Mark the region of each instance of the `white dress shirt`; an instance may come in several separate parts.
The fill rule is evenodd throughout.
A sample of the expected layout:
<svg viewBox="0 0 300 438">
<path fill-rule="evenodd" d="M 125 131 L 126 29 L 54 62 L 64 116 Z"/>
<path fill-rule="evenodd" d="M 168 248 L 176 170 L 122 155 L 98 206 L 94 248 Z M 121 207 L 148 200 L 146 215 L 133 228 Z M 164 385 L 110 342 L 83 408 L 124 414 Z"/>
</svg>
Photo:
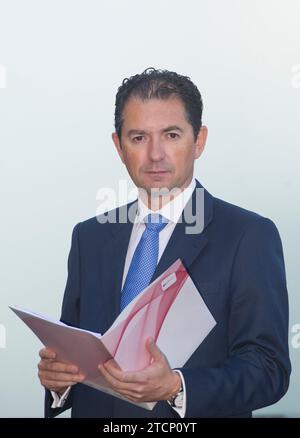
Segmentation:
<svg viewBox="0 0 300 438">
<path fill-rule="evenodd" d="M 149 214 L 159 214 L 166 218 L 168 222 L 166 226 L 159 232 L 159 246 L 158 263 L 178 222 L 186 205 L 192 194 L 196 186 L 195 179 L 192 179 L 191 184 L 160 209 L 155 211 L 149 209 L 139 196 L 138 201 L 138 206 L 137 213 L 131 234 L 124 267 L 122 283 L 122 288 L 123 288 L 125 281 L 133 255 L 143 233 L 146 227 L 144 221 L 145 217 Z M 178 370 L 174 370 L 180 375 L 183 389 L 183 404 L 182 408 L 172 408 L 181 416 L 179 417 L 184 418 L 186 410 L 186 391 L 184 379 L 182 373 Z M 61 397 L 56 393 L 52 391 L 51 392 L 53 396 L 53 403 L 51 407 L 54 408 L 62 407 L 68 396 L 70 390 L 70 386 Z"/>
</svg>

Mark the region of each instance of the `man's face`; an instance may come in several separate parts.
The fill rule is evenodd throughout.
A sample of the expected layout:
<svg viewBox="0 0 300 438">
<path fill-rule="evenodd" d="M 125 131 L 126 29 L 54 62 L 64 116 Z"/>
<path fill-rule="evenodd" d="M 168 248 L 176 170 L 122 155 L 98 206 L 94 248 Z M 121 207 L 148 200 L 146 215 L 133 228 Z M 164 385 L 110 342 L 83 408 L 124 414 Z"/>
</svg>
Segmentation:
<svg viewBox="0 0 300 438">
<path fill-rule="evenodd" d="M 204 148 L 207 134 L 207 127 L 202 127 L 195 142 L 192 126 L 186 119 L 185 109 L 181 100 L 175 96 L 166 100 L 152 99 L 144 101 L 132 98 L 126 103 L 123 113 L 123 123 L 120 141 L 116 133 L 113 134 L 113 140 L 122 161 L 125 165 L 133 181 L 138 188 L 144 188 L 149 194 L 153 188 L 181 189 L 188 186 L 192 179 L 193 175 L 194 160 L 200 156 Z"/>
</svg>

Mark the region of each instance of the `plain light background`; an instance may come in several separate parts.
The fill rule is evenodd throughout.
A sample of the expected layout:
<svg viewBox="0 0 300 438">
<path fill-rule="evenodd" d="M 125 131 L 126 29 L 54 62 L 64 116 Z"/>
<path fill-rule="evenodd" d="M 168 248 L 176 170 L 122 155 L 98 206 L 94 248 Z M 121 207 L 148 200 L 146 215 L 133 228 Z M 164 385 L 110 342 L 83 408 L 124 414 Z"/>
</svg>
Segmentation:
<svg viewBox="0 0 300 438">
<path fill-rule="evenodd" d="M 41 345 L 24 325 L 8 308 L 8 304 L 17 304 L 58 318 L 66 279 L 66 266 L 72 229 L 76 223 L 94 215 L 99 203 L 95 195 L 101 187 L 118 187 L 119 180 L 129 178 L 114 149 L 111 139 L 115 94 L 123 79 L 148 67 L 165 68 L 189 76 L 200 89 L 204 102 L 204 122 L 210 130 L 205 153 L 197 163 L 195 174 L 212 194 L 272 219 L 278 227 L 283 242 L 290 300 L 290 327 L 300 322 L 299 275 L 299 195 L 300 36 L 299 26 L 300 4 L 299 0 L 189 0 L 185 2 L 177 0 L 128 1 L 0 0 L 0 325 L 0 417 L 43 417 L 43 391 L 37 378 L 38 351 Z M 300 349 L 290 347 L 293 370 L 289 392 L 279 403 L 260 411 L 256 415 L 300 416 Z"/>
</svg>

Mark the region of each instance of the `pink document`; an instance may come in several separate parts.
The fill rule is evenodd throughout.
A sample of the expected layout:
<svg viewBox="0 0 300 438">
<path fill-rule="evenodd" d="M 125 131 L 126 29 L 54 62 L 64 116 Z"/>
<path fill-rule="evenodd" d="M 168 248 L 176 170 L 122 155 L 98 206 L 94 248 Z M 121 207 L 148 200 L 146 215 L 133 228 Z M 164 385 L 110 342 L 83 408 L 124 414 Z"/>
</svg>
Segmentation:
<svg viewBox="0 0 300 438">
<path fill-rule="evenodd" d="M 166 356 L 172 368 L 182 367 L 191 355 L 209 333 L 216 323 L 214 319 L 179 258 L 161 275 L 138 295 L 120 314 L 107 332 L 102 335 L 85 330 L 68 326 L 64 324 L 16 307 L 10 307 L 37 336 L 43 344 L 57 352 L 57 358 L 62 361 L 76 364 L 86 377 L 84 383 L 92 387 L 124 399 L 121 395 L 111 390 L 99 373 L 97 368 L 98 364 L 113 358 L 124 371 L 139 370 L 148 366 L 152 360 L 145 346 L 145 342 L 148 337 L 152 337 Z M 137 404 L 147 409 L 153 409 L 155 402 Z"/>
</svg>

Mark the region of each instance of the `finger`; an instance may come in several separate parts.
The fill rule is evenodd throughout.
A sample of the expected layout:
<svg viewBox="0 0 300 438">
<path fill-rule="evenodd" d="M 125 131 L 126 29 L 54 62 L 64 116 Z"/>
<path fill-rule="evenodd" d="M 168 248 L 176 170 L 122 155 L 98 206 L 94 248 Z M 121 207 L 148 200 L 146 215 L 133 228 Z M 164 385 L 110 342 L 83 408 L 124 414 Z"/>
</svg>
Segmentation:
<svg viewBox="0 0 300 438">
<path fill-rule="evenodd" d="M 121 369 L 116 363 L 113 359 L 102 364 L 107 372 L 112 375 L 112 376 L 118 380 L 123 381 L 124 375 L 125 374 Z"/>
<path fill-rule="evenodd" d="M 103 365 L 106 371 L 113 377 L 117 380 L 126 383 L 145 383 L 145 377 L 143 372 L 126 372 L 122 371 L 118 365 L 115 366 L 113 362 L 111 360 L 106 362 Z"/>
<path fill-rule="evenodd" d="M 41 357 L 43 359 L 55 359 L 56 357 L 56 352 L 49 348 L 44 348 L 39 351 L 40 358 Z"/>
<path fill-rule="evenodd" d="M 105 362 L 105 364 L 107 364 L 111 365 L 111 367 L 117 370 L 118 370 L 122 371 L 120 367 L 114 359 L 111 359 Z"/>
<path fill-rule="evenodd" d="M 71 382 L 67 381 L 63 382 L 59 382 L 51 380 L 42 380 L 41 383 L 45 388 L 51 391 L 59 392 L 60 389 L 67 388 L 67 387 L 76 385 L 76 382 Z"/>
<path fill-rule="evenodd" d="M 148 396 L 144 391 L 139 390 L 138 392 L 134 391 L 122 390 L 117 391 L 123 396 L 132 401 L 136 403 L 140 403 L 144 401 L 150 402 L 155 400 L 152 400 L 152 397 Z"/>
<path fill-rule="evenodd" d="M 79 371 L 78 367 L 72 364 L 67 364 L 60 362 L 50 362 L 42 360 L 38 365 L 39 370 L 44 370 L 58 372 L 74 374 L 77 374 Z"/>
<path fill-rule="evenodd" d="M 125 383 L 122 380 L 122 375 L 120 380 L 118 377 L 116 377 L 110 373 L 110 370 L 107 370 L 103 365 L 99 365 L 98 368 L 101 373 L 109 385 L 118 390 L 124 390 L 131 389 L 131 384 Z M 118 375 L 121 372 L 117 371 Z"/>
<path fill-rule="evenodd" d="M 41 380 L 50 380 L 60 382 L 64 381 L 63 382 L 67 381 L 76 383 L 81 382 L 86 378 L 83 374 L 74 375 L 63 373 L 59 373 L 43 371 L 39 371 L 39 376 Z"/>
<path fill-rule="evenodd" d="M 104 365 L 99 365 L 99 369 L 109 385 L 116 391 L 127 398 L 132 401 L 137 402 L 141 401 L 144 396 L 144 387 L 139 384 L 135 383 L 124 383 L 119 381 L 109 374 L 103 366 Z"/>
<path fill-rule="evenodd" d="M 127 399 L 136 403 L 141 402 L 141 398 L 140 398 L 134 393 L 129 391 L 121 390 L 116 392 L 120 393 L 119 394 L 123 396 Z"/>
</svg>

